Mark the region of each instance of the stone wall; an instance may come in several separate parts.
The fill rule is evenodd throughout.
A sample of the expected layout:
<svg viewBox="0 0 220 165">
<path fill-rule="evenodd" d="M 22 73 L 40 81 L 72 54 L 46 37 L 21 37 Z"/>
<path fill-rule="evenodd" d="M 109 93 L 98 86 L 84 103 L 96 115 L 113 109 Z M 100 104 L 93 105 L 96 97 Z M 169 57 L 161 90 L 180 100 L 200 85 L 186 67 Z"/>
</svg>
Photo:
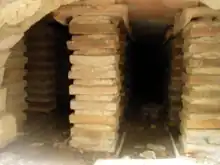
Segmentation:
<svg viewBox="0 0 220 165">
<path fill-rule="evenodd" d="M 0 119 L 1 117 L 0 124 L 0 147 L 4 147 L 6 145 L 15 138 L 18 132 L 22 130 L 23 123 L 26 118 L 24 111 L 27 107 L 27 105 L 25 101 L 26 93 L 24 89 L 26 85 L 26 81 L 23 80 L 24 75 L 25 77 L 26 72 L 24 68 L 26 61 L 27 63 L 27 58 L 23 55 L 26 50 L 26 48 L 24 44 L 24 40 L 22 38 L 15 46 L 10 49 L 4 49 L 0 50 L 1 65 L 0 68 L 1 75 L 0 82 L 1 87 L 0 90 Z"/>
</svg>

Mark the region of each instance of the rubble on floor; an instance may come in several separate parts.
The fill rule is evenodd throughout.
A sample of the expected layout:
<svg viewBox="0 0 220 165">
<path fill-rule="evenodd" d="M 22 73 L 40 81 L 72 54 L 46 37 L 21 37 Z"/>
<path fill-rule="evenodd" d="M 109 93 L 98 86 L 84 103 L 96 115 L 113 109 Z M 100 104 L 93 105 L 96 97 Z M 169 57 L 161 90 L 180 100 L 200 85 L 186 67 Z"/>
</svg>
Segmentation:
<svg viewBox="0 0 220 165">
<path fill-rule="evenodd" d="M 171 158 L 175 157 L 171 140 L 167 131 L 164 127 L 163 123 L 157 122 L 157 125 L 155 129 L 153 129 L 149 126 L 152 125 L 146 121 L 144 122 L 137 122 L 123 125 L 122 129 L 126 131 L 127 135 L 120 155 L 121 158 L 126 158 L 126 155 L 127 156 L 132 159 L 150 158 L 155 159 L 167 158 Z M 139 129 L 139 128 L 143 128 L 144 129 Z"/>
<path fill-rule="evenodd" d="M 141 153 L 140 152 L 140 157 L 147 159 L 156 159 L 156 155 L 154 151 L 151 151 L 147 150 L 145 151 Z"/>
</svg>

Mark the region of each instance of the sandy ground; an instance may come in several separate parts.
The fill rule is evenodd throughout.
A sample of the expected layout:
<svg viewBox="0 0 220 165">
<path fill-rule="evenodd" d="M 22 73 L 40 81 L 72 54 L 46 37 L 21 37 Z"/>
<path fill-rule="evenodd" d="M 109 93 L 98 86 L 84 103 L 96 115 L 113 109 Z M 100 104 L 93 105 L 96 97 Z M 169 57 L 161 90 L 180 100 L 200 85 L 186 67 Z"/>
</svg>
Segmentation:
<svg viewBox="0 0 220 165">
<path fill-rule="evenodd" d="M 63 122 L 56 117 L 56 115 L 50 114 L 51 115 L 39 114 L 32 114 L 27 123 L 24 131 L 25 133 L 19 137 L 16 141 L 0 152 L 0 165 L 74 165 L 91 165 L 99 158 L 110 158 L 115 155 L 105 153 L 87 153 L 68 147 L 68 134 L 69 136 L 68 128 L 65 124 L 62 125 Z M 164 129 L 163 124 L 153 125 L 145 123 L 129 122 L 131 123 L 126 122 L 122 126 L 122 132 L 126 132 L 126 136 L 124 144 L 120 157 L 140 158 L 140 153 L 147 151 L 151 151 L 147 148 L 147 144 L 162 145 L 165 149 L 165 151 L 154 151 L 157 158 L 173 157 L 171 142 L 167 133 Z"/>
<path fill-rule="evenodd" d="M 148 156 L 145 157 L 141 156 L 141 153 L 148 152 L 152 152 L 152 150 L 155 154 L 156 158 L 170 158 L 174 157 L 173 149 L 172 145 L 168 132 L 164 129 L 164 125 L 163 123 L 159 123 L 155 124 L 147 123 L 134 122 L 132 123 L 127 123 L 125 127 L 124 125 L 124 130 L 126 130 L 127 134 L 127 135 L 124 146 L 122 152 L 122 156 L 128 156 L 134 158 L 148 158 Z M 148 147 L 148 145 L 154 146 L 154 148 Z"/>
</svg>

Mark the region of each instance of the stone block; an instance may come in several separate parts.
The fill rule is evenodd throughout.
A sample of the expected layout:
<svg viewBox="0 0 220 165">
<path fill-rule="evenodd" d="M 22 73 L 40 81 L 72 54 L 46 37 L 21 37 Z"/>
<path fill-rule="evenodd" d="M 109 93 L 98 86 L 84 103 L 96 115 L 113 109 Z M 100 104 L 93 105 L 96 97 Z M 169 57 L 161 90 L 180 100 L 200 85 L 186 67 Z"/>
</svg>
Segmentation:
<svg viewBox="0 0 220 165">
<path fill-rule="evenodd" d="M 28 84 L 28 88 L 33 89 L 40 89 L 38 90 L 43 89 L 55 88 L 55 79 L 47 79 L 43 80 L 39 79 L 28 79 L 28 83 L 26 84 Z"/>
<path fill-rule="evenodd" d="M 41 70 L 43 69 L 48 70 L 52 70 L 56 68 L 56 63 L 53 61 L 44 61 L 46 62 L 41 61 L 29 60 L 29 61 L 26 65 L 27 69 L 30 70 Z"/>
<path fill-rule="evenodd" d="M 96 101 L 103 102 L 101 101 L 106 102 L 106 101 L 108 102 L 112 102 L 118 100 L 119 100 L 119 95 L 76 95 L 75 98 L 76 101 Z"/>
<path fill-rule="evenodd" d="M 90 125 L 92 124 L 74 124 L 74 128 L 80 129 L 84 129 L 94 131 L 101 131 L 114 132 L 118 131 L 118 126 L 116 125 L 112 126 L 114 125 L 110 125 L 94 124 Z"/>
<path fill-rule="evenodd" d="M 42 112 L 47 113 L 55 109 L 56 107 L 56 102 L 42 103 L 36 103 L 28 102 L 28 107 L 27 111 L 29 111 Z"/>
<path fill-rule="evenodd" d="M 210 52 L 219 52 L 220 48 L 218 43 L 205 43 L 207 42 L 199 43 L 189 43 L 185 42 L 184 45 L 183 50 L 185 54 L 185 52 L 188 53 L 197 54 L 207 52 L 207 53 Z"/>
<path fill-rule="evenodd" d="M 194 120 L 196 119 L 189 120 L 185 119 L 181 119 L 181 121 L 187 129 L 219 129 L 219 127 L 220 121 L 215 119 L 204 120 L 198 119 Z"/>
<path fill-rule="evenodd" d="M 74 65 L 70 68 L 72 72 L 73 71 L 79 71 L 90 72 L 88 71 L 92 72 L 101 71 L 105 72 L 109 70 L 111 71 L 114 70 L 118 72 L 120 71 L 120 67 L 119 64 L 112 64 L 114 65 L 101 66 L 97 66 L 81 65 Z"/>
<path fill-rule="evenodd" d="M 185 8 L 178 18 L 176 22 L 175 21 L 174 34 L 176 34 L 186 27 L 186 25 L 190 22 L 195 18 L 213 18 L 211 17 L 219 18 L 219 12 L 210 8 L 202 6 L 199 7 Z"/>
<path fill-rule="evenodd" d="M 74 80 L 73 84 L 75 85 L 88 86 L 112 86 L 117 84 L 117 81 L 114 79 L 92 79 L 88 80 L 84 79 L 86 80 L 80 79 L 81 80 L 77 79 L 79 80 Z"/>
<path fill-rule="evenodd" d="M 207 59 L 197 58 L 185 58 L 184 61 L 184 65 L 191 68 L 201 68 L 214 67 L 218 67 L 220 64 L 220 59 L 209 59 L 205 58 Z"/>
<path fill-rule="evenodd" d="M 82 94 L 89 95 L 117 95 L 119 92 L 119 87 L 117 85 L 109 86 L 96 86 L 92 87 L 88 86 L 72 85 L 70 85 L 69 90 L 70 94 L 73 95 L 80 94 L 84 95 Z"/>
<path fill-rule="evenodd" d="M 190 86 L 195 85 L 207 85 L 211 86 L 212 85 L 213 87 L 217 85 L 217 87 L 219 83 L 220 85 L 220 76 L 216 75 L 212 75 L 208 74 L 208 75 L 205 74 L 201 75 L 203 74 L 197 75 L 187 74 L 183 73 L 183 80 L 185 83 L 186 84 Z"/>
<path fill-rule="evenodd" d="M 106 23 L 101 23 L 87 24 L 85 23 L 83 24 L 71 22 L 69 26 L 70 26 L 69 31 L 70 34 L 116 34 L 118 31 L 117 27 L 115 25 Z"/>
<path fill-rule="evenodd" d="M 186 67 L 186 72 L 190 74 L 194 74 L 205 75 L 220 75 L 220 68 L 218 67 L 210 67 L 198 68 L 194 68 Z"/>
<path fill-rule="evenodd" d="M 70 123 L 79 124 L 100 124 L 107 125 L 115 127 L 117 127 L 119 123 L 119 116 L 108 116 L 92 115 L 77 115 L 71 114 L 69 117 Z"/>
<path fill-rule="evenodd" d="M 76 36 L 72 37 L 72 39 L 71 41 L 67 41 L 67 45 L 68 49 L 72 50 L 85 49 L 91 49 L 95 47 L 95 48 L 108 49 L 119 49 L 120 47 L 120 43 L 118 38 L 117 35 L 105 35 L 99 34 L 101 35 L 92 35 Z"/>
<path fill-rule="evenodd" d="M 87 137 L 92 140 L 96 141 L 107 140 L 115 140 L 117 137 L 117 132 L 107 131 L 102 131 L 87 129 L 73 127 L 72 129 L 71 127 L 70 133 L 71 131 L 71 136 L 80 137 Z"/>
<path fill-rule="evenodd" d="M 27 95 L 29 96 L 25 99 L 29 102 L 41 103 L 56 102 L 56 97 L 53 93 L 45 94 L 36 94 L 32 93 L 31 95 Z"/>
<path fill-rule="evenodd" d="M 118 50 L 114 49 L 106 49 L 94 48 L 92 49 L 85 49 L 75 50 L 73 55 L 77 55 L 90 56 L 101 56 L 105 55 L 103 56 L 114 55 L 119 55 L 121 54 Z"/>
<path fill-rule="evenodd" d="M 128 14 L 128 9 L 127 5 L 123 4 L 106 5 L 106 2 L 102 1 L 95 3 L 88 1 L 80 1 L 71 5 L 65 6 L 60 7 L 59 9 L 54 12 L 54 16 L 56 20 L 63 24 L 67 24 L 67 20 L 65 20 L 71 16 L 75 17 L 74 18 L 78 16 L 92 16 L 90 15 L 97 16 L 107 16 L 118 17 L 123 18 L 126 27 L 129 28 L 128 21 L 128 17 L 127 12 Z M 87 2 L 90 4 L 89 6 L 87 3 Z M 109 0 L 108 3 L 110 2 L 112 4 Z"/>
<path fill-rule="evenodd" d="M 71 28 L 73 22 L 73 24 L 75 23 L 83 25 L 86 24 L 92 25 L 99 24 L 114 25 L 116 28 L 118 21 L 116 21 L 120 19 L 116 18 L 115 18 L 111 16 L 105 15 L 98 15 L 91 13 L 90 14 L 84 15 L 79 16 L 71 20 L 70 25 L 69 23 L 69 28 Z M 96 33 L 91 33 L 94 34 Z"/>
<path fill-rule="evenodd" d="M 220 97 L 220 89 L 219 87 L 216 91 L 216 88 L 210 87 L 212 85 L 205 85 L 203 86 L 198 86 L 186 87 L 188 86 L 183 87 L 183 95 L 187 96 L 188 97 L 200 99 L 198 98 L 216 98 Z"/>
<path fill-rule="evenodd" d="M 74 110 L 86 110 L 90 111 L 91 109 L 91 111 L 95 110 L 102 111 L 117 111 L 119 107 L 119 102 L 118 100 L 114 102 L 106 102 L 90 101 L 83 101 L 75 100 L 71 100 L 70 104 L 70 108 Z"/>
<path fill-rule="evenodd" d="M 220 112 L 219 110 L 220 108 L 220 102 L 219 98 L 193 98 L 183 95 L 182 98 L 183 108 L 186 109 L 188 110 L 186 111 L 194 112 L 198 112 L 196 113 L 202 112 L 200 113 L 205 112 Z"/>
<path fill-rule="evenodd" d="M 191 53 L 187 52 L 189 53 L 185 52 L 184 54 L 184 58 L 197 58 L 210 59 L 214 59 L 219 60 L 220 58 L 220 51 L 219 53 L 217 49 L 217 51 L 215 50 L 211 50 L 208 52 L 195 53 Z"/>
<path fill-rule="evenodd" d="M 28 75 L 26 75 L 31 77 L 29 78 L 37 79 L 41 77 L 47 77 L 49 80 L 51 76 L 53 79 L 56 73 L 55 69 L 51 70 L 53 69 L 49 69 L 45 71 L 43 71 L 43 68 L 34 69 L 30 69 L 29 67 L 28 71 Z"/>
<path fill-rule="evenodd" d="M 84 70 L 71 70 L 68 74 L 68 78 L 71 79 L 118 79 L 120 78 L 120 74 L 117 70 L 113 69 L 100 69 L 102 68 L 98 69 L 94 69 L 94 71 L 91 67 L 91 69 L 87 71 L 89 72 L 85 71 L 88 69 Z"/>
<path fill-rule="evenodd" d="M 181 122 L 183 126 L 187 129 L 219 129 L 220 127 L 220 113 L 212 114 L 214 113 L 197 113 L 187 112 L 187 110 L 183 110 L 180 114 Z"/>
<path fill-rule="evenodd" d="M 111 111 L 95 110 L 74 110 L 74 114 L 77 115 L 90 115 L 105 116 L 113 116 L 117 113 L 119 112 Z"/>
<path fill-rule="evenodd" d="M 75 5 L 74 4 L 72 5 L 66 5 L 62 6 L 53 12 L 53 16 L 55 20 L 62 24 L 67 25 L 68 23 L 67 21 L 70 16 L 76 17 L 77 16 L 82 15 L 89 12 L 89 13 L 97 10 L 99 9 L 95 8 L 92 6 Z"/>
<path fill-rule="evenodd" d="M 99 56 L 91 56 L 75 55 L 70 55 L 70 63 L 76 65 L 81 65 L 95 67 L 99 67 L 103 66 L 105 67 L 113 65 L 118 65 L 119 63 L 119 59 L 121 58 L 117 55 L 113 55 Z"/>
<path fill-rule="evenodd" d="M 199 20 L 201 21 L 194 21 L 189 23 L 183 31 L 183 37 L 185 38 L 189 38 L 206 37 L 213 37 L 219 35 L 220 35 L 220 22 L 218 21 L 203 21 Z"/>
<path fill-rule="evenodd" d="M 25 91 L 26 91 L 28 95 L 36 94 L 43 95 L 51 94 L 55 94 L 55 88 L 49 88 L 45 86 L 41 87 L 40 86 L 37 88 L 31 88 L 27 86 L 25 89 Z"/>
</svg>

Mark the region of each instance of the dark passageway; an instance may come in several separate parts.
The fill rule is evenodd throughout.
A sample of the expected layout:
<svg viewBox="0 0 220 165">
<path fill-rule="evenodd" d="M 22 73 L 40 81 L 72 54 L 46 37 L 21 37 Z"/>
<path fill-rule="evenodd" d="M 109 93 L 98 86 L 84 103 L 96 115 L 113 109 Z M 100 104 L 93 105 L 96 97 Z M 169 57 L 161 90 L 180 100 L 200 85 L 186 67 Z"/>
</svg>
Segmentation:
<svg viewBox="0 0 220 165">
<path fill-rule="evenodd" d="M 49 133 L 47 135 L 49 140 L 52 136 L 56 136 L 63 140 L 63 132 L 67 132 L 65 136 L 68 136 L 68 132 L 69 128 L 70 130 L 69 117 L 70 112 L 69 107 L 70 98 L 69 93 L 69 84 L 71 83 L 68 77 L 68 73 L 70 69 L 69 56 L 71 53 L 66 46 L 66 41 L 71 37 L 68 32 L 68 27 L 60 24 L 53 19 L 51 15 L 47 15 L 27 32 L 25 36 L 25 40 L 27 44 L 27 51 L 25 54 L 28 58 L 28 63 L 26 64 L 26 68 L 28 73 L 26 77 L 28 84 L 26 89 L 28 93 L 27 99 L 28 105 L 28 109 L 26 110 L 27 118 L 27 123 L 24 131 L 30 132 L 36 137 L 40 135 L 40 139 L 44 139 L 45 131 Z M 39 30 L 44 28 L 45 32 Z M 54 133 L 50 128 L 54 128 Z M 51 143 L 48 139 L 47 142 Z M 35 37 L 33 40 L 33 35 Z"/>
<path fill-rule="evenodd" d="M 167 93 L 168 68 L 169 66 L 168 64 L 169 58 L 166 45 L 163 45 L 166 25 L 160 24 L 154 24 L 146 22 L 147 23 L 132 23 L 132 31 L 133 39 L 129 39 L 127 49 L 127 53 L 129 69 L 128 73 L 130 77 L 128 78 L 130 83 L 129 111 L 127 114 L 131 116 L 138 115 L 142 108 L 151 104 L 159 105 L 164 107 L 163 110 L 165 109 Z M 164 111 L 159 113 L 164 116 Z"/>
<path fill-rule="evenodd" d="M 172 147 L 168 132 L 165 126 L 167 121 L 168 99 L 169 68 L 169 53 L 170 55 L 169 43 L 164 45 L 166 31 L 168 26 L 163 24 L 147 22 L 132 23 L 132 33 L 133 39 L 128 41 L 126 57 L 127 57 L 127 74 L 125 79 L 127 80 L 130 88 L 128 92 L 129 100 L 125 110 L 126 116 L 126 121 L 123 128 L 126 133 L 126 138 L 121 156 L 128 156 L 132 158 L 147 158 L 152 159 L 154 156 L 158 158 L 173 157 Z M 152 144 L 165 150 L 152 152 L 147 146 Z"/>
</svg>

